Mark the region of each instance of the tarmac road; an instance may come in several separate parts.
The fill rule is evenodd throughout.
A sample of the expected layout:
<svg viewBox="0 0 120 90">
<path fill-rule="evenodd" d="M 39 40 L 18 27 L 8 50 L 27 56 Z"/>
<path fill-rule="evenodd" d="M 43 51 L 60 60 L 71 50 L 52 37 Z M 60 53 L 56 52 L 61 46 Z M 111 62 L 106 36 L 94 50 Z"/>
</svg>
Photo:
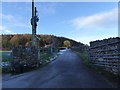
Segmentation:
<svg viewBox="0 0 120 90">
<path fill-rule="evenodd" d="M 75 53 L 68 49 L 54 61 L 50 63 L 44 67 L 41 68 L 34 71 L 29 72 L 15 76 L 10 77 L 12 78 L 6 79 L 3 78 L 3 82 L 2 84 L 3 88 L 112 88 L 116 87 L 111 84 L 113 83 L 111 83 L 99 74 L 92 71 L 83 64 L 81 60 Z"/>
</svg>

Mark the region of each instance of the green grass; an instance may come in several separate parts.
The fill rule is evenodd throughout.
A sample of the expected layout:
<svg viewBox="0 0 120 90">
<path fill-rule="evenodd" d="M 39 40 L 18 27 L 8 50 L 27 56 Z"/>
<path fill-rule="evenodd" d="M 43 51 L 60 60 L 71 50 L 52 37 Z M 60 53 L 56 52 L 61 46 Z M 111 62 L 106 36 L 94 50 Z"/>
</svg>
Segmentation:
<svg viewBox="0 0 120 90">
<path fill-rule="evenodd" d="M 119 79 L 117 75 L 114 75 L 114 74 L 103 69 L 103 67 L 97 66 L 93 64 L 92 63 L 88 54 L 87 53 L 83 53 L 77 52 L 76 53 L 81 59 L 86 66 L 90 69 L 100 74 L 105 77 L 109 80 L 114 82 L 117 83 Z"/>
<path fill-rule="evenodd" d="M 9 62 L 13 59 L 12 58 L 6 55 L 2 55 L 2 62 Z M 11 69 L 11 66 L 4 66 L 6 67 L 2 67 L 2 72 L 5 73 L 10 73 Z"/>
<path fill-rule="evenodd" d="M 11 73 L 11 66 L 5 66 L 7 67 L 2 67 L 2 73 Z"/>
<path fill-rule="evenodd" d="M 2 62 L 9 62 L 13 59 L 11 57 L 6 55 L 2 54 Z"/>
<path fill-rule="evenodd" d="M 88 54 L 84 52 L 76 52 L 76 53 L 81 59 L 83 63 L 89 67 L 91 67 L 92 64 L 91 63 L 90 58 Z"/>
<path fill-rule="evenodd" d="M 52 54 L 45 53 L 41 53 L 40 56 L 40 62 L 41 60 L 42 64 L 46 64 L 47 62 L 48 61 L 53 57 L 55 56 Z"/>
<path fill-rule="evenodd" d="M 2 63 L 3 62 L 9 62 L 13 59 L 11 57 L 6 54 L 7 53 L 12 52 L 10 51 L 0 51 L 0 55 L 1 59 L 0 57 Z M 0 69 L 2 72 L 3 73 L 10 73 L 11 69 L 11 67 L 10 66 L 6 66 L 4 67 L 0 67 Z"/>
<path fill-rule="evenodd" d="M 6 54 L 12 52 L 10 51 L 0 51 L 0 58 L 2 62 L 8 62 L 12 60 L 10 56 L 9 56 Z"/>
<path fill-rule="evenodd" d="M 10 57 L 6 57 L 8 56 L 4 55 L 2 57 L 2 62 L 9 62 L 13 59 Z"/>
</svg>

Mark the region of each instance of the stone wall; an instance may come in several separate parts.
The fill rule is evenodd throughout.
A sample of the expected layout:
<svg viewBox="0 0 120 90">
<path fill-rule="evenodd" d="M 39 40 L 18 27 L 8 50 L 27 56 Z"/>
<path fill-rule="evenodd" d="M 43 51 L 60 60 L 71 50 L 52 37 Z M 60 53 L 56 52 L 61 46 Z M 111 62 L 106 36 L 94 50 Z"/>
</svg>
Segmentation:
<svg viewBox="0 0 120 90">
<path fill-rule="evenodd" d="M 16 46 L 18 47 L 14 47 L 12 50 L 12 63 L 11 61 L 12 71 L 15 72 L 24 72 L 24 70 L 32 68 L 37 66 L 38 56 L 38 51 L 35 47 L 31 46 L 27 47 L 28 46 Z"/>
<path fill-rule="evenodd" d="M 113 73 L 114 74 L 119 74 L 120 72 L 120 38 L 118 37 L 114 38 L 111 38 L 102 40 L 98 40 L 96 41 L 90 42 L 90 54 L 91 60 L 94 65 L 100 66 L 104 68 L 106 70 Z"/>
</svg>

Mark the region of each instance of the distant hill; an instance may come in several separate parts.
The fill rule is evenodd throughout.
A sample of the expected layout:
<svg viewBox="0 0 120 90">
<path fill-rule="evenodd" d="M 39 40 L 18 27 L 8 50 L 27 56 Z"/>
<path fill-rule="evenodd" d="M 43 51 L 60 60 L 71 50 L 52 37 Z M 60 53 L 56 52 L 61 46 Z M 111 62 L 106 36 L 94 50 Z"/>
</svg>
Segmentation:
<svg viewBox="0 0 120 90">
<path fill-rule="evenodd" d="M 2 46 L 1 48 L 0 46 L 1 50 L 10 50 L 15 46 L 21 45 L 24 46 L 30 46 L 32 44 L 31 39 L 32 39 L 32 35 L 30 34 L 13 34 L 15 35 L 11 34 L 7 35 L 9 34 L 4 35 L 6 34 L 2 35 L 0 35 L 1 38 L 2 36 L 2 40 L 0 42 Z M 38 35 L 36 36 L 40 37 L 41 41 L 40 39 L 40 46 L 43 47 L 46 45 L 52 45 L 56 47 L 62 47 L 63 46 L 63 42 L 66 40 L 70 41 L 72 47 L 73 46 L 84 46 L 84 44 L 79 42 L 74 41 L 74 40 L 63 37 L 59 37 L 52 35 L 44 35 L 40 34 L 42 35 Z"/>
</svg>

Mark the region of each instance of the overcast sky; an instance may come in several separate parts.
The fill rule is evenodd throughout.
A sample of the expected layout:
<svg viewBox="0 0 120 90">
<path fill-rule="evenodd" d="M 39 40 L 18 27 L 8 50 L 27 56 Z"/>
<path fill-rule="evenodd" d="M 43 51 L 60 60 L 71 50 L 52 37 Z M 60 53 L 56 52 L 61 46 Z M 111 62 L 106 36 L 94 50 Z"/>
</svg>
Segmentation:
<svg viewBox="0 0 120 90">
<path fill-rule="evenodd" d="M 36 2 L 35 5 L 37 7 L 38 11 L 38 15 L 40 19 L 38 23 L 37 32 L 37 34 L 51 34 L 53 35 L 66 37 L 77 41 L 85 44 L 89 44 L 90 41 L 99 40 L 107 38 L 114 37 L 118 36 L 118 3 L 116 2 L 65 2 L 58 3 L 56 2 Z M 30 23 L 31 15 L 31 3 L 29 2 L 3 2 L 2 5 L 2 10 L 0 13 L 0 22 L 2 19 L 2 25 L 0 25 L 0 32 L 4 34 L 24 34 L 28 33 L 31 34 L 32 32 Z"/>
</svg>

